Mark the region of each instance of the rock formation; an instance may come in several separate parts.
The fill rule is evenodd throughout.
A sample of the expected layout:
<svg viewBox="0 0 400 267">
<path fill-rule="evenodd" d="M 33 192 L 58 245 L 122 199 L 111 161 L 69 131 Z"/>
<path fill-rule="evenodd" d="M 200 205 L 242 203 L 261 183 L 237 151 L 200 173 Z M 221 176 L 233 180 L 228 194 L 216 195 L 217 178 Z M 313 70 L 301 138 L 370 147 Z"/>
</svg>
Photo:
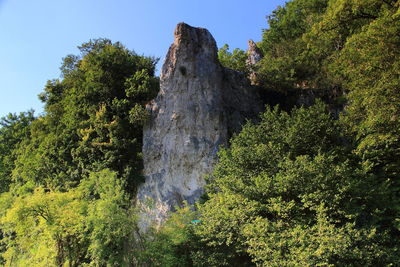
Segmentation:
<svg viewBox="0 0 400 267">
<path fill-rule="evenodd" d="M 217 152 L 220 146 L 227 145 L 229 137 L 240 129 L 246 118 L 255 118 L 262 109 L 262 105 L 255 90 L 243 74 L 222 67 L 218 60 L 216 42 L 210 33 L 205 29 L 192 27 L 184 23 L 180 23 L 176 26 L 174 43 L 170 47 L 160 74 L 160 90 L 158 96 L 146 107 L 151 116 L 144 130 L 143 150 L 145 182 L 138 189 L 138 203 L 142 210 L 139 226 L 143 231 L 151 223 L 160 224 L 170 210 L 186 201 L 190 204 L 194 203 L 202 194 L 206 175 L 211 172 L 216 161 Z"/>
<path fill-rule="evenodd" d="M 246 64 L 250 71 L 249 78 L 251 82 L 252 85 L 259 85 L 259 83 L 257 75 L 256 64 L 261 60 L 263 56 L 261 51 L 253 40 L 249 40 L 248 43 L 248 48 L 247 53 L 248 57 L 246 63 Z"/>
<path fill-rule="evenodd" d="M 247 65 L 252 66 L 256 64 L 261 60 L 263 56 L 261 51 L 253 40 L 249 40 L 248 43 L 248 51 L 247 49 L 248 58 L 246 62 Z"/>
</svg>

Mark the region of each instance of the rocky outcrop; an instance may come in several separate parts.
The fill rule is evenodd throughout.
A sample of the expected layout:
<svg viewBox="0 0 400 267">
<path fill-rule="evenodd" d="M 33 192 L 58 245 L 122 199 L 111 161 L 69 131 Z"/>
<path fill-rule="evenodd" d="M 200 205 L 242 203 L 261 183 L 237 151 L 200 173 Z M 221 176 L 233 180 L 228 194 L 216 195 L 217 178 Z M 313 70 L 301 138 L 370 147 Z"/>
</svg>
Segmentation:
<svg viewBox="0 0 400 267">
<path fill-rule="evenodd" d="M 145 182 L 138 189 L 138 203 L 142 210 L 139 226 L 143 230 L 151 223 L 160 224 L 170 210 L 186 201 L 190 204 L 194 203 L 202 194 L 205 183 L 205 178 L 212 170 L 217 158 L 217 152 L 220 146 L 227 145 L 230 136 L 239 130 L 246 118 L 254 118 L 263 109 L 255 90 L 243 74 L 223 68 L 218 60 L 216 42 L 210 33 L 205 29 L 192 27 L 184 23 L 179 23 L 175 30 L 175 39 L 169 50 L 160 74 L 160 90 L 158 96 L 146 107 L 150 114 L 150 118 L 144 129 L 143 152 Z"/>
<path fill-rule="evenodd" d="M 247 67 L 249 70 L 249 78 L 250 80 L 252 85 L 259 85 L 259 83 L 257 75 L 256 64 L 261 60 L 263 56 L 261 51 L 253 40 L 249 40 L 248 43 L 247 58 L 246 63 Z"/>
<path fill-rule="evenodd" d="M 253 40 L 250 39 L 248 42 L 248 48 L 247 53 L 248 57 L 246 63 L 248 66 L 252 66 L 257 64 L 262 58 L 262 53 L 261 51 Z"/>
</svg>

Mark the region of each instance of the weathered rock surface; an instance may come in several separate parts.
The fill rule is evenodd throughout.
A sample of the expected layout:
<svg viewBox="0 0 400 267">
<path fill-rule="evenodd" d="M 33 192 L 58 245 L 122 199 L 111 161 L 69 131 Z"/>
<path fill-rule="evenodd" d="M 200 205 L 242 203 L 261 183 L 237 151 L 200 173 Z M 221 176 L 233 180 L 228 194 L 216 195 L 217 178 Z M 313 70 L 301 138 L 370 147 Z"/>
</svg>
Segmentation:
<svg viewBox="0 0 400 267">
<path fill-rule="evenodd" d="M 218 60 L 216 42 L 210 33 L 205 29 L 192 27 L 181 22 L 175 29 L 175 39 L 169 50 L 162 68 L 160 78 L 160 91 L 157 97 L 146 107 L 150 114 L 150 119 L 144 130 L 143 150 L 145 182 L 138 189 L 138 203 L 143 209 L 140 220 L 139 226 L 144 231 L 151 222 L 158 225 L 165 219 L 167 212 L 186 201 L 192 205 L 202 194 L 205 183 L 205 176 L 211 172 L 215 164 L 218 148 L 222 145 L 226 145 L 231 135 L 240 129 L 246 118 L 255 118 L 262 109 L 262 105 L 254 88 L 250 86 L 248 79 L 239 73 L 222 67 Z"/>
<path fill-rule="evenodd" d="M 261 60 L 263 56 L 261 51 L 253 40 L 249 40 L 248 43 L 248 48 L 247 53 L 248 57 L 246 61 L 246 64 L 250 71 L 249 78 L 251 82 L 252 85 L 259 85 L 259 83 L 257 75 L 256 64 Z"/>
<path fill-rule="evenodd" d="M 253 40 L 250 39 L 248 42 L 248 48 L 247 52 L 248 58 L 246 64 L 250 66 L 256 65 L 262 58 L 262 53 L 261 51 Z"/>
</svg>

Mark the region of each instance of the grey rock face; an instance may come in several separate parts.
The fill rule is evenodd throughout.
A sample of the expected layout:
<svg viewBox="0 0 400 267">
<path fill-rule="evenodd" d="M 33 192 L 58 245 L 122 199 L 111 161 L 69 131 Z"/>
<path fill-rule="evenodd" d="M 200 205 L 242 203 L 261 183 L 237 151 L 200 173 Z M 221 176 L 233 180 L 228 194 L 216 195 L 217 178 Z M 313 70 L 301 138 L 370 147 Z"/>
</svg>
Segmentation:
<svg viewBox="0 0 400 267">
<path fill-rule="evenodd" d="M 253 40 L 249 40 L 248 43 L 248 48 L 247 53 L 248 57 L 246 61 L 246 64 L 250 71 L 249 78 L 251 82 L 252 85 L 259 85 L 256 68 L 256 64 L 261 60 L 263 56 L 261 51 Z"/>
<path fill-rule="evenodd" d="M 261 51 L 253 40 L 250 39 L 248 42 L 248 51 L 247 49 L 248 58 L 246 63 L 251 66 L 256 64 L 261 60 L 263 56 Z"/>
<path fill-rule="evenodd" d="M 246 118 L 254 118 L 261 111 L 262 107 L 253 88 L 242 74 L 223 68 L 218 60 L 216 42 L 210 33 L 205 29 L 192 27 L 181 22 L 175 29 L 175 39 L 169 50 L 160 74 L 160 91 L 157 97 L 146 107 L 150 114 L 150 119 L 144 129 L 143 151 L 145 182 L 138 188 L 137 203 L 142 209 L 139 226 L 144 232 L 151 222 L 159 225 L 167 217 L 167 212 L 186 201 L 191 205 L 202 195 L 205 182 L 205 176 L 211 172 L 216 161 L 217 151 L 221 145 L 226 145 L 232 133 L 238 131 Z"/>
</svg>

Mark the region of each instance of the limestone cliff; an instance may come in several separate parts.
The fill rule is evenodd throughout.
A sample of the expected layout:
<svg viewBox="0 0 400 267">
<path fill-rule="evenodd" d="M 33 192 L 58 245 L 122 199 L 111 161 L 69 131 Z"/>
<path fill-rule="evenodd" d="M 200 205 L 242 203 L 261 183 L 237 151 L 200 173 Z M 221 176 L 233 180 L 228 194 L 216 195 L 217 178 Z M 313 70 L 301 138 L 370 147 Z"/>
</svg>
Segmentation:
<svg viewBox="0 0 400 267">
<path fill-rule="evenodd" d="M 174 42 L 170 47 L 160 74 L 160 91 L 157 97 L 146 107 L 150 114 L 150 118 L 144 129 L 143 151 L 145 182 L 138 188 L 138 203 L 143 209 L 140 221 L 140 228 L 145 229 L 150 222 L 160 223 L 174 206 L 181 205 L 184 200 L 192 204 L 202 195 L 206 175 L 211 172 L 216 161 L 217 152 L 219 147 L 227 144 L 229 137 L 240 129 L 246 118 L 255 118 L 262 109 L 262 105 L 255 90 L 243 74 L 222 67 L 218 60 L 216 42 L 210 33 L 205 29 L 192 27 L 184 23 L 179 23 L 176 28 L 174 35 Z"/>
</svg>

